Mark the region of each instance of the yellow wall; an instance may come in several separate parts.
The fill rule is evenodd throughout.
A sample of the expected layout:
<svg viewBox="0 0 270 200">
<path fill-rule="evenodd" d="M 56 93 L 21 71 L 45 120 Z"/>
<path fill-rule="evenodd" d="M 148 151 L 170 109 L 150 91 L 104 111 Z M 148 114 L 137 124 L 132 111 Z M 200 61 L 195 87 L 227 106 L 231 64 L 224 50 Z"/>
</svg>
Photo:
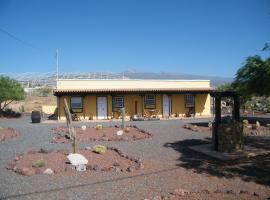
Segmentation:
<svg viewBox="0 0 270 200">
<path fill-rule="evenodd" d="M 135 114 L 144 115 L 149 113 L 148 109 L 144 109 L 144 96 L 138 94 L 136 95 L 124 95 L 124 104 L 126 111 L 126 116 L 129 117 Z M 82 119 L 87 119 L 85 120 L 93 119 L 97 119 L 97 95 L 88 95 L 83 98 L 83 112 L 75 113 Z M 210 115 L 210 94 L 195 94 L 195 111 L 197 116 Z M 185 112 L 184 99 L 184 94 L 172 94 L 171 97 L 172 115 L 179 114 L 180 117 L 184 116 Z M 64 98 L 68 99 L 67 100 L 68 106 L 70 106 L 70 96 L 62 96 L 59 100 L 60 108 L 59 113 L 60 111 L 60 118 L 61 120 L 65 119 L 64 106 Z M 156 98 L 156 112 L 152 114 L 158 114 L 162 118 L 162 95 L 157 93 Z M 108 110 L 108 118 L 110 119 L 112 116 L 112 96 L 107 94 Z M 137 113 L 135 113 L 135 101 L 137 101 Z M 81 111 L 79 110 L 73 110 L 76 111 Z"/>
<path fill-rule="evenodd" d="M 195 96 L 195 111 L 196 115 L 202 116 L 205 115 L 209 115 L 211 114 L 210 109 L 210 95 L 208 94 L 198 94 L 196 95 Z"/>
</svg>

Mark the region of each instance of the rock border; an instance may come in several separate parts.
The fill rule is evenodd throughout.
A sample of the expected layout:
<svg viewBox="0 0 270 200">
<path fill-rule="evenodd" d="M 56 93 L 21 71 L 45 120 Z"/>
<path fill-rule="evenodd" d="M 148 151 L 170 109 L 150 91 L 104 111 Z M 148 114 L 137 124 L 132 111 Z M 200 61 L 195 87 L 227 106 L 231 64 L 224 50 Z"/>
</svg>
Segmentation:
<svg viewBox="0 0 270 200">
<path fill-rule="evenodd" d="M 131 173 L 137 170 L 143 169 L 144 167 L 143 160 L 139 158 L 131 156 L 129 156 L 121 151 L 120 149 L 113 147 L 107 147 L 107 150 L 115 151 L 119 156 L 125 159 L 132 161 L 133 164 L 124 170 L 119 168 L 119 164 L 117 162 L 113 163 L 113 165 L 107 168 L 100 168 L 97 164 L 91 165 L 90 164 L 86 165 L 86 171 L 90 170 L 95 171 L 102 171 L 107 172 L 111 171 L 116 172 L 127 172 Z M 55 151 L 51 150 L 46 150 L 41 148 L 40 150 L 31 150 L 27 152 L 23 153 L 18 153 L 15 158 L 15 159 L 9 162 L 7 167 L 5 168 L 12 171 L 20 175 L 29 176 L 40 174 L 47 174 L 44 172 L 42 172 L 38 170 L 35 170 L 31 168 L 19 168 L 16 166 L 16 162 L 18 161 L 24 156 L 28 154 L 40 153 L 47 154 L 55 152 L 53 153 L 61 153 L 65 155 L 67 155 L 70 153 L 66 150 L 59 150 Z M 69 171 L 76 172 L 76 171 L 75 167 L 70 164 L 71 163 L 66 162 L 66 167 L 62 170 L 64 171 L 56 174 L 62 174 L 67 171 Z M 84 150 L 88 150 L 91 151 L 91 148 L 87 147 L 83 148 L 80 149 Z M 51 169 L 49 168 L 44 171 Z M 52 174 L 54 173 L 49 173 Z"/>
<path fill-rule="evenodd" d="M 153 137 L 153 134 L 149 132 L 139 128 L 135 125 L 129 125 L 125 127 L 129 128 L 128 127 L 137 129 L 137 131 L 141 133 L 146 135 L 146 137 L 144 138 L 134 138 L 123 137 L 125 138 L 112 139 L 108 137 L 102 137 L 98 139 L 94 138 L 90 138 L 86 140 L 80 140 L 81 142 L 90 141 L 133 141 L 140 140 L 149 139 Z M 53 131 L 55 131 L 55 134 L 59 134 L 59 132 L 62 133 L 66 133 L 65 130 L 58 130 L 56 129 L 67 128 L 62 126 L 63 127 L 52 128 Z M 62 143 L 60 142 L 59 142 L 56 140 L 66 136 L 60 135 L 53 137 L 53 141 L 52 139 L 51 143 Z M 108 126 L 108 128 L 120 128 L 120 126 L 116 125 L 114 126 Z M 74 126 L 75 129 L 78 128 L 80 129 L 82 127 L 78 126 Z M 89 128 L 96 128 L 94 127 L 86 127 Z M 66 142 L 67 144 L 68 143 L 70 142 Z M 65 142 L 62 142 L 63 143 L 65 143 Z M 106 128 L 105 126 L 104 128 Z"/>
</svg>

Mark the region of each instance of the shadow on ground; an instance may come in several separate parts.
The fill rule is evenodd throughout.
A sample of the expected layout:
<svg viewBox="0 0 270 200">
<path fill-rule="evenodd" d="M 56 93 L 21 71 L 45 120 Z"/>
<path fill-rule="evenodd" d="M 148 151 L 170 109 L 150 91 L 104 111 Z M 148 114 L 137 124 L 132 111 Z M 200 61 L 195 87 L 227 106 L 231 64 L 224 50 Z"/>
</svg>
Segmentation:
<svg viewBox="0 0 270 200">
<path fill-rule="evenodd" d="M 259 184 L 266 185 L 270 186 L 270 154 L 256 157 L 232 162 L 223 162 L 212 158 L 200 153 L 195 152 L 187 147 L 190 146 L 209 143 L 210 141 L 194 139 L 189 139 L 172 143 L 168 143 L 164 144 L 165 147 L 174 149 L 180 153 L 179 162 L 178 166 L 188 169 L 192 169 L 195 173 L 205 173 L 213 176 L 231 178 L 238 177 L 245 181 L 253 181 Z M 266 150 L 270 150 L 270 139 L 258 138 L 247 138 L 246 143 L 250 145 L 257 146 Z"/>
</svg>

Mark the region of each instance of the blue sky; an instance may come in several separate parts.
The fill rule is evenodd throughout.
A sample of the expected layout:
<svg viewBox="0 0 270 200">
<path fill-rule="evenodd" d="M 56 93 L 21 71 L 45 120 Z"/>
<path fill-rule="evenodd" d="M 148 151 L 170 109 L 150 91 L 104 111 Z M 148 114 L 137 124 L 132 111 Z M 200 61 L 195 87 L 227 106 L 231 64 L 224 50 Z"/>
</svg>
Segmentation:
<svg viewBox="0 0 270 200">
<path fill-rule="evenodd" d="M 0 29 L 11 33 L 15 39 L 0 31 L 0 73 L 43 72 L 55 71 L 55 50 L 59 48 L 59 64 L 60 72 L 80 72 L 87 71 L 120 72 L 126 70 L 133 70 L 151 72 L 172 72 L 205 75 L 214 75 L 228 77 L 233 77 L 236 71 L 244 61 L 247 56 L 258 54 L 264 57 L 269 56 L 270 52 L 260 52 L 265 42 L 270 42 L 270 0 L 264 0 L 183 0 L 96 0 L 92 1 L 72 0 L 61 1 L 53 0 L 26 0 L 22 1 L 16 0 L 0 0 Z"/>
</svg>

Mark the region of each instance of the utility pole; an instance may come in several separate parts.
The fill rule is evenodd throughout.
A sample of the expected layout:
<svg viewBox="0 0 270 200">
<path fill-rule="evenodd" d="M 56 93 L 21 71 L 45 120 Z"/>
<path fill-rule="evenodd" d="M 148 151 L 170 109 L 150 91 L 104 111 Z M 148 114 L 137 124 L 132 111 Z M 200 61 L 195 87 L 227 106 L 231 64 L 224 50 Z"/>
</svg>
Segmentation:
<svg viewBox="0 0 270 200">
<path fill-rule="evenodd" d="M 58 80 L 58 75 L 59 71 L 58 66 L 58 49 L 56 49 L 56 66 L 57 70 L 56 68 L 57 72 L 57 76 L 56 80 Z"/>
</svg>

